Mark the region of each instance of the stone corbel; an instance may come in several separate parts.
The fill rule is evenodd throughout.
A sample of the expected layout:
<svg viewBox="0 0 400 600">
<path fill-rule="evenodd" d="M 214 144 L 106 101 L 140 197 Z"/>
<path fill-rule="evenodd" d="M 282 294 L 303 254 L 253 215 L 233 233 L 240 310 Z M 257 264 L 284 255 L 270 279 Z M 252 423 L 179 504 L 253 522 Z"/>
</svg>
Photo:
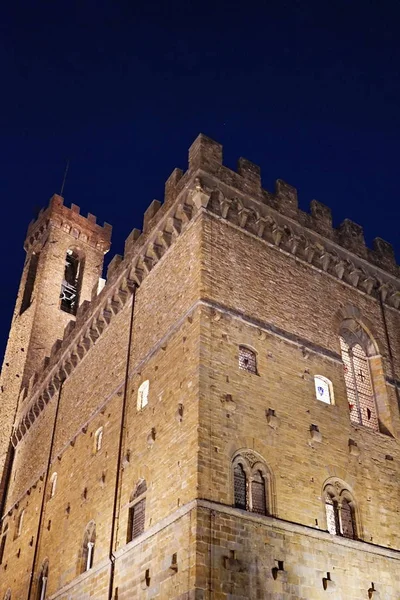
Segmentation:
<svg viewBox="0 0 400 600">
<path fill-rule="evenodd" d="M 316 250 L 316 249 L 308 240 L 307 242 L 304 251 L 307 262 L 311 264 L 313 260 Z"/>
<path fill-rule="evenodd" d="M 238 211 L 239 221 L 239 226 L 245 228 L 248 218 L 251 213 L 251 209 L 249 209 L 244 207 L 240 207 Z"/>
<path fill-rule="evenodd" d="M 400 307 L 400 291 L 395 291 L 395 292 L 391 294 L 388 298 L 388 302 L 389 304 L 397 309 Z"/>
</svg>

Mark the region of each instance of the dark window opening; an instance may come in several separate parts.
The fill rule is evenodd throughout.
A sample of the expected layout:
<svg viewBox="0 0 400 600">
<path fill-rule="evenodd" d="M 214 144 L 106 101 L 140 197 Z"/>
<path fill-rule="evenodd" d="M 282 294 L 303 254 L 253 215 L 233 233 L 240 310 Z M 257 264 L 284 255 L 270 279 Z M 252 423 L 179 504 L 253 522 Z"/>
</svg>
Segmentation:
<svg viewBox="0 0 400 600">
<path fill-rule="evenodd" d="M 267 514 L 266 495 L 266 491 L 265 480 L 261 472 L 257 471 L 253 476 L 251 481 L 252 503 L 252 512 L 260 514 L 265 515 Z"/>
<path fill-rule="evenodd" d="M 40 254 L 33 253 L 31 257 L 28 269 L 26 281 L 20 310 L 20 315 L 27 310 L 31 304 L 32 295 L 36 278 L 39 259 Z"/>
<path fill-rule="evenodd" d="M 237 463 L 234 467 L 234 497 L 235 507 L 245 510 L 247 509 L 247 493 L 246 486 L 247 488 L 246 476 L 245 472 L 241 464 Z"/>
<path fill-rule="evenodd" d="M 0 565 L 2 564 L 4 555 L 5 548 L 6 542 L 6 535 L 3 535 L 3 536 L 0 543 Z"/>
<path fill-rule="evenodd" d="M 128 538 L 128 542 L 133 540 L 144 532 L 145 520 L 145 499 L 143 499 L 129 509 L 129 517 Z"/>
<path fill-rule="evenodd" d="M 79 304 L 79 297 L 82 272 L 82 262 L 76 252 L 68 249 L 66 256 L 64 275 L 64 278 L 62 283 L 60 297 L 61 301 L 60 308 L 67 313 L 75 315 Z"/>
</svg>

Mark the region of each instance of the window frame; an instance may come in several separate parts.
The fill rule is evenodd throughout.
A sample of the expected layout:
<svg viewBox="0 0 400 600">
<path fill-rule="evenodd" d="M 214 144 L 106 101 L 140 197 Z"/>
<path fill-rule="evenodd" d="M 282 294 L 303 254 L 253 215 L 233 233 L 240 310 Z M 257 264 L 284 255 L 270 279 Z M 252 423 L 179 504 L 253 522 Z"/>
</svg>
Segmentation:
<svg viewBox="0 0 400 600">
<path fill-rule="evenodd" d="M 360 532 L 359 520 L 354 499 L 352 494 L 342 482 L 335 480 L 324 485 L 322 498 L 324 503 L 324 511 L 326 522 L 326 530 L 332 535 L 355 540 L 360 539 L 359 530 Z M 343 500 L 348 505 L 350 514 L 352 531 L 352 536 L 346 535 L 344 531 L 342 514 Z M 335 532 L 329 530 L 327 505 L 332 506 L 335 523 Z M 328 497 L 331 502 L 326 502 Z"/>
<path fill-rule="evenodd" d="M 233 499 L 232 506 L 244 511 L 261 516 L 272 516 L 274 513 L 273 501 L 274 497 L 273 490 L 273 482 L 270 470 L 262 459 L 251 452 L 247 450 L 238 453 L 234 456 L 231 464 L 232 482 L 231 488 L 233 493 Z M 235 468 L 240 465 L 245 475 L 245 496 L 246 508 L 237 505 L 235 493 Z M 255 479 L 261 475 L 263 481 L 264 495 L 264 502 L 265 512 L 261 513 L 260 511 L 254 510 L 253 495 L 253 483 L 260 483 Z"/>
<path fill-rule="evenodd" d="M 329 406 L 335 405 L 334 393 L 333 388 L 333 384 L 331 380 L 325 376 L 318 374 L 314 374 L 314 383 L 315 397 L 317 401 Z M 327 385 L 329 396 L 329 402 L 325 401 L 318 397 L 317 379 L 319 380 Z"/>
<path fill-rule="evenodd" d="M 258 354 L 255 349 L 245 344 L 239 344 L 238 349 L 238 369 L 244 371 L 253 375 L 259 375 L 258 368 Z M 250 360 L 254 363 L 254 367 L 249 367 L 249 365 L 242 366 L 243 360 Z M 250 355 L 247 357 L 241 356 L 246 353 Z"/>
<path fill-rule="evenodd" d="M 149 379 L 145 379 L 139 386 L 137 392 L 137 411 L 139 412 L 145 408 L 149 403 L 149 394 L 150 384 Z"/>
<path fill-rule="evenodd" d="M 134 492 L 131 495 L 130 500 L 128 506 L 128 515 L 127 538 L 127 543 L 132 541 L 141 535 L 145 530 L 146 509 L 147 491 L 148 491 L 147 484 L 145 479 L 142 479 L 137 482 Z M 135 509 L 140 503 L 144 503 L 143 508 L 144 515 L 143 520 L 143 525 L 142 529 L 138 532 L 134 534 L 134 521 Z M 142 492 L 140 489 L 144 484 L 145 488 Z"/>
</svg>

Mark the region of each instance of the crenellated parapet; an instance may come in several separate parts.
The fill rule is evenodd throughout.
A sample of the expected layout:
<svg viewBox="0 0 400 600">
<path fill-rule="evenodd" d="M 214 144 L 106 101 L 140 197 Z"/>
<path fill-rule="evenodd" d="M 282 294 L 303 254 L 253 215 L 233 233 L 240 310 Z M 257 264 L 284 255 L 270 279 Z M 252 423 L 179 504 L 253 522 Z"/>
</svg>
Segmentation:
<svg viewBox="0 0 400 600">
<path fill-rule="evenodd" d="M 40 211 L 37 218 L 29 224 L 24 247 L 26 251 L 38 240 L 42 237 L 50 226 L 61 229 L 75 240 L 83 242 L 105 253 L 109 250 L 111 242 L 112 225 L 106 223 L 102 226 L 97 223 L 96 215 L 89 213 L 86 217 L 80 214 L 80 207 L 74 204 L 70 207 L 64 206 L 64 199 L 55 193 L 50 200 L 48 207 Z"/>
<path fill-rule="evenodd" d="M 243 158 L 239 159 L 238 174 L 222 165 L 222 146 L 201 134 L 189 149 L 189 169 L 184 173 L 176 168 L 166 182 L 164 203 L 154 200 L 145 212 L 142 232 L 134 228 L 125 243 L 124 257 L 116 255 L 109 265 L 106 285 L 97 295 L 94 289 L 91 302 L 85 302 L 79 307 L 75 322 L 71 321 L 65 329 L 63 339 L 57 341 L 41 370 L 32 377 L 27 389 L 23 390 L 23 400 L 12 442 L 17 445 L 68 376 L 127 303 L 133 293 L 198 213 L 205 210 L 231 223 L 280 251 L 289 254 L 308 265 L 376 299 L 380 297 L 386 305 L 394 309 L 400 309 L 400 291 L 399 272 L 391 245 L 377 237 L 372 251 L 365 244 L 362 227 L 346 219 L 338 229 L 333 228 L 331 210 L 315 200 L 311 201 L 310 214 L 298 209 L 297 190 L 282 180 L 277 180 L 275 191 L 271 193 L 262 189 L 260 171 L 258 166 Z M 30 226 L 34 232 L 39 221 Z M 56 206 L 65 208 L 57 199 Z"/>
<path fill-rule="evenodd" d="M 243 158 L 239 158 L 236 173 L 223 164 L 222 146 L 218 143 L 204 135 L 200 134 L 189 149 L 189 171 L 199 170 L 204 173 L 206 181 L 211 188 L 216 185 L 227 197 L 235 196 L 235 192 L 240 193 L 240 197 L 248 196 L 255 203 L 261 206 L 266 205 L 303 226 L 325 237 L 360 257 L 398 277 L 400 273 L 399 267 L 396 263 L 392 245 L 378 237 L 375 241 L 372 250 L 366 246 L 362 227 L 347 218 L 338 228 L 333 228 L 331 210 L 323 204 L 315 200 L 311 201 L 309 214 L 298 207 L 297 190 L 286 182 L 278 179 L 273 192 L 262 189 L 260 167 Z"/>
</svg>

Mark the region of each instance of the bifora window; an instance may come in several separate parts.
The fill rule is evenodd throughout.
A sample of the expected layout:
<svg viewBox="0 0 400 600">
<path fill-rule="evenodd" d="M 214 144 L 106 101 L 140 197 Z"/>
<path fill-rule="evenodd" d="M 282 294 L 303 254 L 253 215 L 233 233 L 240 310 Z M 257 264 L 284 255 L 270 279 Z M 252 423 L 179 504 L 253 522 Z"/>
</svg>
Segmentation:
<svg viewBox="0 0 400 600">
<path fill-rule="evenodd" d="M 354 344 L 352 347 L 340 336 L 340 342 L 342 358 L 344 366 L 344 374 L 350 413 L 350 419 L 353 423 L 363 425 L 379 432 L 379 425 L 375 399 L 374 394 L 368 357 L 360 344 Z"/>
<path fill-rule="evenodd" d="M 254 374 L 257 374 L 257 362 L 256 353 L 249 348 L 245 346 L 239 346 L 239 368 L 247 371 Z"/>
<path fill-rule="evenodd" d="M 268 469 L 252 451 L 245 451 L 236 456 L 233 461 L 233 465 L 234 507 L 263 515 L 270 514 L 270 489 L 271 477 Z"/>
<path fill-rule="evenodd" d="M 334 535 L 338 535 L 352 539 L 357 537 L 355 514 L 355 507 L 353 499 L 349 491 L 339 482 L 334 482 L 325 486 L 324 493 L 325 510 L 326 514 L 327 528 L 328 532 Z"/>
</svg>

